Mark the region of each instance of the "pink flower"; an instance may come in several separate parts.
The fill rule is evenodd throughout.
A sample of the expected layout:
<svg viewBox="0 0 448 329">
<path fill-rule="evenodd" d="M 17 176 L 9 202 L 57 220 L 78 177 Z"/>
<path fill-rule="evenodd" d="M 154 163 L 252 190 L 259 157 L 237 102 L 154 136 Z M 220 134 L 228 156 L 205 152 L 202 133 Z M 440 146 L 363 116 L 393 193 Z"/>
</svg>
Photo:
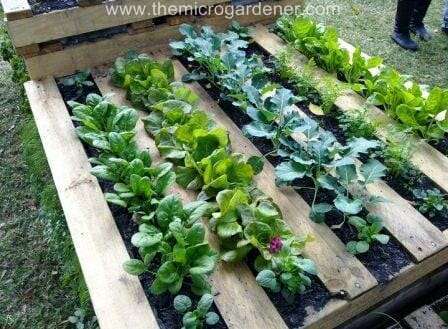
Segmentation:
<svg viewBox="0 0 448 329">
<path fill-rule="evenodd" d="M 278 253 L 282 248 L 283 247 L 283 243 L 280 237 L 274 237 L 271 241 L 269 245 L 269 252 L 272 254 Z"/>
</svg>

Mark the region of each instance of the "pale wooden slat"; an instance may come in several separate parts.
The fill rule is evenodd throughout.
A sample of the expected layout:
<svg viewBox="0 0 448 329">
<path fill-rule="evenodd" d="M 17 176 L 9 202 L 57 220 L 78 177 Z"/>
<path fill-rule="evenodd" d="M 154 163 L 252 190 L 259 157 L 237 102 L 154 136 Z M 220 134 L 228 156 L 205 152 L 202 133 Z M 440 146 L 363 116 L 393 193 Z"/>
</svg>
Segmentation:
<svg viewBox="0 0 448 329">
<path fill-rule="evenodd" d="M 448 180 L 446 174 L 448 171 L 448 158 L 424 141 L 419 141 L 412 136 L 408 136 L 413 142 L 415 149 L 411 158 L 411 162 L 421 171 L 425 174 L 444 190 L 448 192 Z M 349 111 L 365 107 L 369 109 L 370 116 L 375 120 L 380 120 L 386 125 L 391 124 L 395 124 L 393 120 L 377 107 L 371 105 L 367 105 L 366 100 L 359 95 L 352 91 L 346 91 L 337 98 L 335 105 L 342 111 Z M 268 52 L 274 55 L 287 47 L 279 37 L 271 33 L 263 26 L 257 26 L 254 37 L 255 41 L 263 47 Z M 313 69 L 314 76 L 322 81 L 329 79 L 337 83 L 342 84 L 332 75 L 318 68 Z M 309 61 L 306 57 L 298 52 L 295 52 L 295 58 L 297 65 L 306 65 Z M 384 141 L 390 138 L 388 130 L 384 128 L 380 128 L 377 133 L 377 137 Z"/>
<path fill-rule="evenodd" d="M 310 209 L 307 203 L 294 191 L 288 188 L 281 191 L 275 186 L 275 175 L 273 166 L 266 161 L 264 169 L 256 178 L 256 182 L 259 188 L 273 199 L 283 212 L 284 219 L 296 234 L 309 234 L 316 238 L 314 242 L 308 244 L 304 253 L 317 264 L 319 277 L 329 291 L 336 293 L 345 290 L 352 299 L 375 286 L 377 282 L 370 272 L 352 255 L 347 252 L 344 245 L 327 226 L 312 222 L 308 217 Z M 216 122 L 228 130 L 234 151 L 241 153 L 261 156 L 259 150 L 244 136 L 240 130 L 218 105 L 214 102 L 203 88 L 196 82 L 188 86 L 201 97 L 200 108 L 211 114 Z M 176 73 L 179 77 L 186 73 L 186 69 L 179 62 L 175 61 Z"/>
<path fill-rule="evenodd" d="M 13 20 L 18 20 L 32 16 L 32 13 L 31 8 L 27 0 L 1 0 L 1 4 L 5 15 L 8 22 L 15 21 Z"/>
<path fill-rule="evenodd" d="M 48 161 L 72 238 L 101 328 L 116 329 L 128 328 L 136 329 L 159 328 L 145 295 L 138 278 L 127 274 L 122 268 L 122 263 L 130 258 L 96 178 L 90 174 L 91 167 L 81 143 L 76 135 L 72 122 L 53 78 L 49 78 L 40 82 L 32 81 L 26 83 L 25 88 Z"/>
<path fill-rule="evenodd" d="M 382 218 L 386 228 L 411 255 L 415 261 L 419 262 L 444 248 L 448 245 L 448 240 L 438 228 L 428 220 L 407 201 L 403 198 L 383 181 L 380 180 L 367 185 L 367 193 L 371 196 L 380 196 L 386 199 L 386 202 L 382 202 L 372 206 L 366 207 L 370 214 L 374 214 Z M 294 105 L 292 109 L 302 117 L 308 117 L 304 112 Z M 293 135 L 294 139 L 299 140 L 301 135 Z M 358 165 L 362 164 L 358 161 Z"/>
<path fill-rule="evenodd" d="M 211 281 L 214 289 L 218 294 L 215 298 L 215 302 L 228 327 L 231 328 L 242 328 L 255 329 L 264 327 L 286 329 L 287 327 L 280 315 L 275 308 L 262 288 L 257 284 L 253 275 L 247 265 L 243 264 L 226 264 L 221 262 L 216 269 L 212 276 Z M 110 78 L 107 74 L 103 74 L 104 70 L 95 70 L 94 75 L 95 81 L 103 95 L 113 93 L 111 99 L 114 103 L 122 105 L 131 105 L 126 101 L 124 90 L 115 87 L 110 83 Z M 154 140 L 146 133 L 143 123 L 139 120 L 136 137 L 139 148 L 150 150 L 153 158 L 156 162 L 162 161 L 156 147 Z M 187 191 L 176 185 L 171 190 L 171 192 L 180 195 L 184 202 L 192 201 L 196 199 L 196 195 L 194 191 Z M 217 249 L 218 244 L 211 233 L 208 237 L 211 244 Z M 141 117 L 147 116 L 147 112 L 139 111 Z"/>
<path fill-rule="evenodd" d="M 448 328 L 448 326 L 439 316 L 439 315 L 434 312 L 430 306 L 424 306 L 405 317 L 405 321 L 408 326 L 413 329 L 444 329 Z"/>
<path fill-rule="evenodd" d="M 47 76 L 61 76 L 73 73 L 77 70 L 83 70 L 111 62 L 117 57 L 126 53 L 131 49 L 138 51 L 150 51 L 167 46 L 169 41 L 180 36 L 179 27 L 166 24 L 158 26 L 155 31 L 146 31 L 135 35 L 121 34 L 105 40 L 101 40 L 93 43 L 85 43 L 59 51 L 29 58 L 25 60 L 29 74 L 32 79 L 40 79 Z M 223 16 L 207 17 L 197 17 L 195 24 L 199 26 L 210 25 L 221 31 L 227 28 L 230 21 Z M 235 19 L 243 25 L 250 25 L 256 23 L 266 23 L 271 22 L 276 18 L 272 16 L 256 15 L 248 15 L 246 16 L 239 16 Z M 279 4 L 281 3 L 285 4 L 297 1 L 291 0 L 285 0 L 279 1 L 272 0 L 262 3 L 266 6 L 273 3 Z"/>
<path fill-rule="evenodd" d="M 85 7 L 74 7 L 33 16 L 28 18 L 12 21 L 8 23 L 8 29 L 15 46 L 20 47 L 36 43 L 40 43 L 86 33 L 154 18 L 166 15 L 162 10 L 161 13 L 153 12 L 152 8 L 153 4 L 158 4 L 159 0 L 121 0 Z M 135 14 L 132 10 L 130 15 L 121 15 L 119 11 L 116 15 L 108 14 L 107 8 L 112 8 L 115 6 L 128 6 L 129 9 L 146 6 L 146 11 L 144 15 L 140 14 Z M 172 14 L 178 13 L 185 5 L 192 5 L 191 0 L 166 0 L 162 2 L 166 7 L 179 8 L 176 10 L 171 10 Z M 196 0 L 197 5 L 210 6 L 225 2 L 228 0 Z M 1 0 L 4 2 L 21 2 L 28 4 L 26 0 Z"/>
</svg>

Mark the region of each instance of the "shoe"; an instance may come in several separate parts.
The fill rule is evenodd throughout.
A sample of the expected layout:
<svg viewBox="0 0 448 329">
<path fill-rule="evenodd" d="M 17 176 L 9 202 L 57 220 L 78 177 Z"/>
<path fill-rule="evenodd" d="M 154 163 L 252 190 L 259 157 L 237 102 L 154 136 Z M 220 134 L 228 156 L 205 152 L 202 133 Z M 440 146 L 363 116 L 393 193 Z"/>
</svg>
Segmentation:
<svg viewBox="0 0 448 329">
<path fill-rule="evenodd" d="M 411 39 L 409 34 L 407 33 L 402 33 L 394 32 L 391 36 L 392 40 L 396 43 L 401 47 L 407 50 L 415 51 L 419 48 L 416 42 Z"/>
<path fill-rule="evenodd" d="M 417 35 L 421 40 L 428 41 L 432 38 L 432 34 L 426 29 L 425 25 L 422 25 L 417 27 L 415 26 L 411 26 L 410 28 L 411 32 Z"/>
<path fill-rule="evenodd" d="M 442 27 L 441 30 L 444 34 L 448 35 L 448 27 Z"/>
</svg>

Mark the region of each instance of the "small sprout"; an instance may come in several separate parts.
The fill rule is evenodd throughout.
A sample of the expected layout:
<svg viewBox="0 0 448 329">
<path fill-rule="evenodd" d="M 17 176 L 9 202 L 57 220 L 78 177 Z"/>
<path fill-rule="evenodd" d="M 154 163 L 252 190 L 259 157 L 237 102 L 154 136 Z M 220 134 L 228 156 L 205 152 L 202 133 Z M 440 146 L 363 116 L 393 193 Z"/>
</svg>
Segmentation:
<svg viewBox="0 0 448 329">
<path fill-rule="evenodd" d="M 187 296 L 183 295 L 179 295 L 175 297 L 174 302 L 174 307 L 180 314 L 184 314 L 182 322 L 183 324 L 183 329 L 200 329 L 204 327 L 204 323 L 208 325 L 216 325 L 219 321 L 219 316 L 214 312 L 208 312 L 213 303 L 213 296 L 209 294 L 204 294 L 198 302 L 195 310 L 191 311 L 192 303 L 191 299 Z"/>
</svg>

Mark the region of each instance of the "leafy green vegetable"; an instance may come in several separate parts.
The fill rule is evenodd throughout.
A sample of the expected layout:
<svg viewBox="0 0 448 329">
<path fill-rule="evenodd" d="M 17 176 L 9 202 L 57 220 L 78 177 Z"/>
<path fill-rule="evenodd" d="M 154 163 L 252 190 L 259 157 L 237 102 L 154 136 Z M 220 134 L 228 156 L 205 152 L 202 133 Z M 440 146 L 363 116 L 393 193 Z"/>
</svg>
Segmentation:
<svg viewBox="0 0 448 329">
<path fill-rule="evenodd" d="M 192 303 L 191 299 L 187 296 L 183 295 L 179 295 L 175 297 L 174 302 L 174 307 L 179 313 L 183 314 L 183 325 L 182 329 L 199 329 L 204 328 L 204 323 L 208 326 L 212 326 L 217 324 L 220 320 L 218 314 L 212 311 L 209 311 L 213 303 L 213 296 L 209 294 L 204 294 L 198 302 L 195 310 L 191 311 Z"/>
<path fill-rule="evenodd" d="M 142 217 L 146 221 L 139 226 L 139 232 L 133 235 L 131 243 L 138 248 L 141 260 L 132 259 L 124 264 L 124 269 L 131 274 L 142 274 L 158 255 L 162 261 L 150 290 L 155 294 L 161 294 L 167 291 L 173 294 L 177 293 L 184 283 L 185 278 L 191 279 L 193 292 L 200 295 L 211 290 L 207 278 L 212 272 L 216 265 L 217 255 L 210 247 L 205 239 L 205 229 L 200 220 L 210 209 L 210 205 L 205 202 L 197 202 L 183 207 L 181 200 L 176 196 L 170 195 L 161 200 L 155 212 L 150 216 Z"/>
<path fill-rule="evenodd" d="M 364 58 L 359 47 L 354 52 L 351 56 L 339 44 L 337 31 L 332 27 L 325 27 L 303 16 L 296 15 L 294 16 L 284 16 L 277 21 L 277 29 L 280 35 L 289 43 L 298 50 L 315 61 L 317 65 L 331 73 L 337 73 L 339 77 L 351 84 L 353 89 L 362 95 L 368 97 L 371 103 L 383 107 L 391 117 L 399 121 L 405 130 L 414 132 L 424 138 L 432 140 L 441 140 L 448 131 L 448 89 L 434 87 L 426 94 L 424 88 L 416 83 L 411 81 L 408 76 L 400 75 L 396 70 L 382 66 L 382 59 L 377 57 Z"/>
<path fill-rule="evenodd" d="M 446 195 L 442 194 L 440 190 L 436 188 L 430 189 L 425 190 L 421 189 L 414 189 L 413 192 L 414 196 L 417 200 L 418 209 L 423 213 L 428 215 L 431 219 L 432 218 L 438 215 L 443 215 L 447 214 L 448 210 L 448 201 Z"/>
<path fill-rule="evenodd" d="M 362 165 L 356 165 L 358 156 L 379 146 L 378 142 L 367 140 L 363 138 L 355 138 L 346 146 L 340 145 L 332 134 L 322 132 L 318 127 L 317 123 L 309 119 L 303 119 L 294 112 L 292 105 L 301 99 L 294 96 L 291 91 L 269 82 L 269 70 L 265 68 L 260 58 L 254 55 L 247 57 L 244 50 L 248 45 L 244 42 L 239 42 L 231 32 L 218 35 L 208 28 L 204 29 L 199 33 L 190 27 L 184 41 L 174 44 L 174 52 L 188 57 L 199 65 L 201 73 L 221 89 L 226 97 L 250 116 L 253 121 L 244 127 L 244 132 L 251 137 L 268 139 L 272 141 L 276 155 L 286 158 L 275 170 L 280 184 L 291 184 L 306 176 L 311 178 L 315 184 L 315 196 L 311 209 L 311 219 L 323 223 L 326 213 L 334 209 L 341 211 L 344 216 L 359 214 L 367 205 L 381 201 L 379 197 L 365 196 L 365 186 L 382 177 L 386 168 L 374 159 Z M 246 244 L 241 241 L 246 230 L 238 225 L 238 216 L 234 214 L 230 217 L 224 217 L 228 222 L 224 222 L 218 233 L 222 239 L 234 238 L 232 248 L 240 247 L 226 256 L 230 259 L 242 253 Z M 326 204 L 316 204 L 315 199 L 320 188 L 333 190 L 337 195 L 332 205 Z M 201 53 L 201 46 L 210 50 L 205 58 Z M 299 135 L 303 142 L 299 143 L 294 140 Z M 294 68 L 288 66 L 285 70 L 285 74 L 291 73 L 286 70 Z M 365 64 L 373 67 L 373 61 Z M 331 65 L 331 54 L 327 63 Z M 352 75 L 359 74 L 351 70 Z M 329 175 L 330 170 L 335 176 Z"/>
</svg>

